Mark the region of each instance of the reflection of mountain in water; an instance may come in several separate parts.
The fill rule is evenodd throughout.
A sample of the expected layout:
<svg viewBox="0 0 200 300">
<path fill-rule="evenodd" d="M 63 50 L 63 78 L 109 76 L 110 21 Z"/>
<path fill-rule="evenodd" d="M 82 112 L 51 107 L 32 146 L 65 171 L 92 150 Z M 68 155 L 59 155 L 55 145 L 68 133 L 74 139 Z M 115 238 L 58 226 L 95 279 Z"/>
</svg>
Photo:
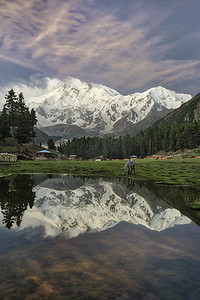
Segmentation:
<svg viewBox="0 0 200 300">
<path fill-rule="evenodd" d="M 104 230 L 122 221 L 125 221 L 134 224 L 141 224 L 153 230 L 160 231 L 178 224 L 186 224 L 191 222 L 190 219 L 182 215 L 178 210 L 171 207 L 156 197 L 152 201 L 152 194 L 148 193 L 147 189 L 143 188 L 143 196 L 145 193 L 145 198 L 136 192 L 137 186 L 136 184 L 132 190 L 128 190 L 124 184 L 115 181 L 95 180 L 83 180 L 69 176 L 62 176 L 55 178 L 48 179 L 33 188 L 36 196 L 33 208 L 26 211 L 22 224 L 22 228 L 32 225 L 35 226 L 43 224 L 46 228 L 46 235 L 54 235 L 61 231 L 65 233 L 69 237 L 73 237 L 86 232 L 92 232 Z"/>
</svg>

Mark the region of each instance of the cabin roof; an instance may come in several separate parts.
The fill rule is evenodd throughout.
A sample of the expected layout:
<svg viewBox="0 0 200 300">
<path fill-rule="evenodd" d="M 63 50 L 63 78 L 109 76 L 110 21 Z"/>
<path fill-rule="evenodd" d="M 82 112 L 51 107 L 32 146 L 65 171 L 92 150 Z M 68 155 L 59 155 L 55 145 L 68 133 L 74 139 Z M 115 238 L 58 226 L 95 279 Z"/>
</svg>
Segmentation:
<svg viewBox="0 0 200 300">
<path fill-rule="evenodd" d="M 47 150 L 41 150 L 36 152 L 37 153 L 45 153 L 52 154 L 52 152 Z"/>
</svg>

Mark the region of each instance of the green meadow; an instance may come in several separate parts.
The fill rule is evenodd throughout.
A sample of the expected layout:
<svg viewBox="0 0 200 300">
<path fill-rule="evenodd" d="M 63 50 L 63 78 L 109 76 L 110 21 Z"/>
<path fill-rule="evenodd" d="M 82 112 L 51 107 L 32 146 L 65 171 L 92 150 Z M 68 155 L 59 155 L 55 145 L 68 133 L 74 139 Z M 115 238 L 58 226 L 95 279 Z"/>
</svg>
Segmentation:
<svg viewBox="0 0 200 300">
<path fill-rule="evenodd" d="M 123 169 L 126 161 L 122 160 L 104 161 L 78 161 L 60 160 L 28 161 L 6 162 L 0 162 L 0 176 L 3 176 L 19 174 L 70 174 L 76 176 L 117 178 L 124 181 L 128 185 L 132 185 L 134 181 L 145 183 L 157 192 L 162 193 L 161 197 L 166 202 L 180 210 L 186 215 L 189 213 L 191 218 L 191 210 L 200 210 L 200 159 L 196 158 L 181 159 L 176 158 L 165 160 L 143 159 L 136 159 L 136 174 L 123 175 Z M 173 187 L 177 187 L 191 188 L 191 195 L 187 195 L 180 193 L 174 196 L 175 190 Z M 170 194 L 172 199 L 170 201 Z"/>
<path fill-rule="evenodd" d="M 200 159 L 180 159 L 174 159 L 162 160 L 140 159 L 136 159 L 136 174 L 126 175 L 124 176 L 122 173 L 125 162 L 124 160 L 114 161 L 74 161 L 62 160 L 28 161 L 6 162 L 0 162 L 0 175 L 19 174 L 70 174 L 80 176 L 126 177 L 130 177 L 136 180 L 147 181 L 153 181 L 159 184 L 181 185 L 200 186 Z"/>
</svg>

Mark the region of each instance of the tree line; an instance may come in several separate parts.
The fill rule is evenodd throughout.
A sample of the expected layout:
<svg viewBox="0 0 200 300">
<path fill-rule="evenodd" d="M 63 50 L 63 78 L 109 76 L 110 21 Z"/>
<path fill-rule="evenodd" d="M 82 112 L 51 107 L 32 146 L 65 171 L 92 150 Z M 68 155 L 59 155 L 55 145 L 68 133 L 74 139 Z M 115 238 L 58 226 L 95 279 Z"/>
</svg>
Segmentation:
<svg viewBox="0 0 200 300">
<path fill-rule="evenodd" d="M 0 116 L 0 139 L 5 139 L 3 138 L 11 137 L 15 140 L 17 140 L 19 144 L 30 142 L 31 139 L 34 143 L 34 138 L 36 135 L 34 130 L 34 126 L 35 126 L 37 122 L 36 115 L 34 109 L 28 110 L 30 109 L 26 106 L 23 94 L 21 93 L 17 96 L 12 88 L 5 96 L 6 103 L 4 104 L 2 112 Z"/>
<path fill-rule="evenodd" d="M 66 155 L 74 154 L 78 157 L 82 157 L 84 159 L 88 159 L 98 157 L 102 155 L 104 158 L 117 159 L 127 158 L 131 155 L 136 155 L 139 157 L 145 157 L 156 153 L 160 151 L 173 151 L 196 148 L 200 145 L 200 122 L 194 122 L 192 123 L 172 124 L 165 126 L 154 126 L 150 127 L 145 131 L 140 130 L 140 133 L 134 136 L 127 134 L 123 137 L 114 138 L 114 137 L 103 138 L 97 137 L 87 137 L 75 138 L 72 140 L 60 145 L 57 150 Z"/>
</svg>

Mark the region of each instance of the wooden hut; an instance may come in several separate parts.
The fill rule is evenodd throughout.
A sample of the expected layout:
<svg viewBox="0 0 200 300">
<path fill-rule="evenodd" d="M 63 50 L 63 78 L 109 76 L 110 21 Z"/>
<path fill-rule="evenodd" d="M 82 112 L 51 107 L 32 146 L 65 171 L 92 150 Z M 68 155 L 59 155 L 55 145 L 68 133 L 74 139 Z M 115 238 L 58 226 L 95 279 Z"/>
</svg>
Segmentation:
<svg viewBox="0 0 200 300">
<path fill-rule="evenodd" d="M 40 150 L 42 151 L 37 151 L 36 154 L 37 156 L 41 156 L 47 158 L 48 158 L 52 157 L 53 153 L 51 151 L 45 150 Z"/>
</svg>

